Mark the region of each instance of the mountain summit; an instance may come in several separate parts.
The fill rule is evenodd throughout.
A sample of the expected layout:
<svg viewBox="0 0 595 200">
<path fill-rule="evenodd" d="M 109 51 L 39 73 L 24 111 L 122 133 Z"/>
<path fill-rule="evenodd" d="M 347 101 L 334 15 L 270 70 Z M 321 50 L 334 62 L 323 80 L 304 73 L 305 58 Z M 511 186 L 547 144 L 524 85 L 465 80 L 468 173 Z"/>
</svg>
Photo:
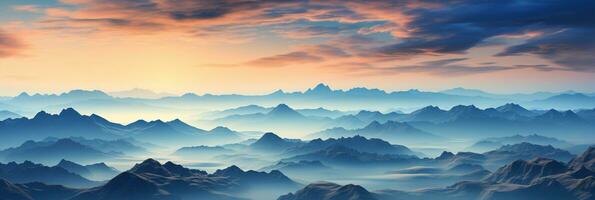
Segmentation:
<svg viewBox="0 0 595 200">
<path fill-rule="evenodd" d="M 322 83 L 319 83 L 318 85 L 311 89 L 308 89 L 305 93 L 305 94 L 320 95 L 328 94 L 332 92 L 333 92 L 331 88 L 329 86 Z"/>
</svg>

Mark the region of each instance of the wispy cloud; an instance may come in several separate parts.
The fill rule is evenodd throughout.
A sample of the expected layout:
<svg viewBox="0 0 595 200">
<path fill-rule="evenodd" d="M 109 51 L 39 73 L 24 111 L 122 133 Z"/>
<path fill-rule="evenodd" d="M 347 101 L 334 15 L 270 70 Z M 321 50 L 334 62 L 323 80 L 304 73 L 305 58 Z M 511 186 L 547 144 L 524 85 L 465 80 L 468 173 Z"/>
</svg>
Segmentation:
<svg viewBox="0 0 595 200">
<path fill-rule="evenodd" d="M 1 29 L 0 30 L 0 57 L 6 57 L 18 55 L 25 47 L 24 43 L 18 38 L 15 36 L 6 32 Z"/>
</svg>

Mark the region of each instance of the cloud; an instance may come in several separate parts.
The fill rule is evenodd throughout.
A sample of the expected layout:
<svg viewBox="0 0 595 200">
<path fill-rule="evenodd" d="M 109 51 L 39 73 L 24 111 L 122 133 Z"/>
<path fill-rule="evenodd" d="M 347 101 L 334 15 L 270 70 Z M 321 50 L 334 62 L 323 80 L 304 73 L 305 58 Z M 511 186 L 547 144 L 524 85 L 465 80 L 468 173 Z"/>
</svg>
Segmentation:
<svg viewBox="0 0 595 200">
<path fill-rule="evenodd" d="M 245 63 L 243 64 L 249 66 L 262 67 L 281 67 L 298 64 L 317 63 L 323 62 L 329 59 L 338 58 L 347 58 L 352 56 L 340 48 L 328 45 L 311 45 L 303 46 L 299 47 L 297 51 L 295 51 L 288 53 L 265 57 L 259 58 Z"/>
<path fill-rule="evenodd" d="M 477 65 L 472 65 L 459 63 L 459 62 L 468 60 L 468 58 L 454 58 L 450 59 L 446 59 L 422 62 L 417 65 L 400 66 L 390 67 L 380 67 L 360 68 L 361 71 L 371 73 L 388 75 L 398 73 L 425 73 L 440 76 L 462 76 L 487 73 L 512 70 L 525 69 L 533 69 L 543 71 L 549 71 L 564 70 L 566 69 L 553 67 L 546 65 L 523 65 L 507 66 L 497 65 L 493 63 L 488 63 Z"/>
<path fill-rule="evenodd" d="M 0 58 L 18 55 L 25 47 L 25 46 L 21 40 L 15 36 L 8 33 L 0 29 Z"/>
<path fill-rule="evenodd" d="M 462 0 L 458 1 L 445 2 L 443 6 L 413 9 L 405 11 L 406 15 L 412 16 L 410 21 L 406 23 L 406 29 L 410 31 L 408 36 L 402 37 L 400 41 L 377 49 L 377 53 L 382 56 L 393 56 L 397 58 L 408 58 L 422 55 L 463 54 L 469 49 L 477 46 L 487 39 L 500 36 L 521 35 L 525 33 L 555 33 L 561 31 L 571 33 L 584 39 L 591 32 L 581 31 L 587 27 L 593 28 L 595 24 L 595 2 L 584 0 L 554 1 L 528 1 L 516 0 L 494 1 L 480 1 Z M 539 41 L 540 44 L 547 44 L 551 47 L 576 48 L 580 47 L 571 41 L 553 37 L 548 34 L 531 34 L 532 38 L 528 44 L 511 48 L 508 53 L 504 53 L 499 55 L 510 55 L 514 52 L 518 52 L 520 48 L 528 48 Z M 567 66 L 574 63 L 566 62 L 573 59 L 558 59 L 553 62 Z M 587 47 L 591 50 L 594 45 L 589 41 L 585 44 L 580 45 L 581 48 Z M 543 55 L 543 59 L 551 58 Z M 574 69 L 581 70 L 580 68 L 570 67 Z M 580 60 L 585 60 L 585 58 L 576 58 Z M 529 50 L 524 53 L 531 53 Z"/>
<path fill-rule="evenodd" d="M 458 62 L 467 60 L 467 58 L 454 58 L 452 59 L 447 59 L 431 61 L 423 62 L 418 65 L 404 66 L 393 67 L 385 68 L 381 68 L 380 71 L 403 73 L 414 72 L 419 72 L 432 74 L 437 75 L 446 75 L 453 76 L 468 75 L 500 71 L 516 69 L 518 68 L 513 67 L 493 65 L 488 65 L 472 66 L 464 64 L 461 64 Z"/>
<path fill-rule="evenodd" d="M 302 64 L 306 63 L 319 62 L 324 60 L 323 58 L 318 56 L 309 54 L 310 53 L 299 51 L 295 51 L 297 52 L 293 52 L 266 57 L 260 58 L 246 63 L 247 65 L 259 67 L 281 67 L 294 64 Z"/>
<path fill-rule="evenodd" d="M 573 71 L 586 71 L 595 72 L 595 27 L 593 28 L 571 29 L 564 30 L 540 37 L 528 40 L 526 43 L 509 47 L 503 51 L 497 54 L 497 56 L 515 56 L 529 54 L 533 54 L 552 61 Z"/>
<path fill-rule="evenodd" d="M 27 12 L 36 13 L 40 12 L 42 10 L 36 5 L 17 5 L 19 6 L 14 6 L 13 9 L 17 11 Z"/>
</svg>

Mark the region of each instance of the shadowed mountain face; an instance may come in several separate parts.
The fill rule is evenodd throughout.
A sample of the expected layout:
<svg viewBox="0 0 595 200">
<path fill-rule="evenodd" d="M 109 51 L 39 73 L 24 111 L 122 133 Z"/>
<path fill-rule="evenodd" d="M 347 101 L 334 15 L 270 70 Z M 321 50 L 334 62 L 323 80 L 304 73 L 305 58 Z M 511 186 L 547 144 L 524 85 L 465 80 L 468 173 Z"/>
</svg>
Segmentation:
<svg viewBox="0 0 595 200">
<path fill-rule="evenodd" d="M 501 166 L 520 159 L 524 159 L 528 160 L 538 158 L 546 158 L 558 160 L 566 162 L 573 158 L 575 156 L 564 150 L 558 149 L 548 145 L 548 146 L 537 145 L 528 143 L 519 143 L 521 144 L 506 145 L 502 146 L 496 150 L 491 151 L 481 154 L 470 152 L 460 152 L 455 155 L 449 152 L 445 152 L 439 157 L 435 159 L 438 161 L 453 166 L 459 164 L 477 164 L 482 165 L 489 169 L 495 169 Z"/>
<path fill-rule="evenodd" d="M 521 184 L 526 185 L 531 183 L 537 179 L 542 177 L 564 173 L 568 170 L 564 163 L 559 162 L 554 160 L 541 158 L 537 158 L 529 161 L 521 160 L 514 161 L 512 164 L 503 167 L 498 170 L 488 177 L 487 176 L 486 181 L 498 183 L 504 183 Z"/>
<path fill-rule="evenodd" d="M 357 185 L 346 185 L 342 186 L 337 184 L 326 182 L 320 182 L 311 184 L 310 184 L 304 188 L 294 193 L 291 193 L 280 197 L 276 200 L 377 200 L 374 195 L 362 187 Z"/>
<path fill-rule="evenodd" d="M 0 178 L 0 199 L 7 200 L 65 200 L 69 199 L 82 190 L 67 188 L 62 186 L 56 185 L 48 185 L 41 183 L 37 182 L 22 184 L 15 184 L 8 181 L 4 179 Z"/>
<path fill-rule="evenodd" d="M 236 166 L 232 166 L 225 169 L 219 170 L 212 174 L 208 174 L 203 171 L 184 168 L 183 166 L 168 162 L 162 165 L 157 161 L 152 159 L 148 159 L 143 162 L 135 165 L 132 169 L 117 176 L 104 185 L 99 187 L 88 189 L 75 196 L 73 200 L 85 200 L 124 199 L 131 200 L 158 199 L 187 200 L 194 199 L 233 200 L 244 199 L 248 191 L 258 189 L 269 189 L 269 192 L 283 192 L 298 188 L 299 185 L 278 171 L 271 171 L 270 173 L 251 171 L 244 171 Z"/>
<path fill-rule="evenodd" d="M 564 199 L 590 200 L 594 198 L 595 185 L 594 172 L 586 168 L 586 163 L 590 163 L 595 157 L 589 157 L 592 153 L 592 148 L 573 160 L 571 169 L 563 163 L 551 159 L 539 158 L 527 161 L 521 160 L 516 161 L 497 170 L 483 181 L 463 181 L 444 188 L 437 188 L 412 191 L 382 190 L 373 192 L 369 192 L 362 187 L 350 185 L 342 186 L 332 183 L 315 183 L 293 193 L 281 196 L 277 200 L 336 199 L 367 199 L 388 200 L 401 199 L 414 200 L 433 199 L 456 200 L 502 200 L 545 199 L 549 200 Z M 453 159 L 456 155 L 445 153 L 439 158 L 444 159 Z M 422 173 L 431 173 L 427 170 Z M 472 166 L 460 167 L 467 168 Z"/>
<path fill-rule="evenodd" d="M 573 159 L 570 163 L 570 167 L 574 169 L 578 169 L 582 167 L 584 167 L 592 171 L 595 171 L 595 147 L 592 146 L 587 149 L 584 153 Z"/>
</svg>

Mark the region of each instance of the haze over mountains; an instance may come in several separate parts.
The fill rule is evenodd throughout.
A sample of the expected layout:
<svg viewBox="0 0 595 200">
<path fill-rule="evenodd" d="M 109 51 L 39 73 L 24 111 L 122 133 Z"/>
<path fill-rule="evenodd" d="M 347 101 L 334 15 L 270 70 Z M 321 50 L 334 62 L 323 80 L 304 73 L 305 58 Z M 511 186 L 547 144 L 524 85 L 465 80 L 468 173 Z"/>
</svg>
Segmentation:
<svg viewBox="0 0 595 200">
<path fill-rule="evenodd" d="M 0 199 L 104 200 L 111 199 L 133 200 L 158 199 L 187 200 L 196 198 L 222 200 L 256 199 L 260 200 L 365 199 L 383 200 L 387 199 L 535 199 L 545 194 L 554 199 L 593 199 L 593 154 L 595 114 L 591 96 L 572 92 L 499 95 L 459 88 L 440 92 L 423 92 L 415 90 L 388 93 L 377 89 L 356 88 L 349 90 L 334 90 L 323 84 L 302 92 L 287 93 L 280 91 L 267 95 L 186 95 L 159 97 L 141 90 L 121 93 L 116 97 L 104 92 L 78 90 L 58 95 L 21 95 L 0 101 L 13 115 L 0 121 Z M 124 124 L 113 115 L 129 117 Z"/>
<path fill-rule="evenodd" d="M 434 105 L 446 108 L 458 105 L 476 105 L 480 107 L 493 107 L 508 103 L 515 103 L 531 109 L 590 109 L 595 107 L 593 94 L 584 94 L 571 91 L 557 93 L 547 92 L 539 92 L 531 94 L 495 94 L 474 90 L 470 90 L 459 88 L 438 92 L 430 92 L 414 90 L 388 92 L 378 89 L 371 89 L 360 87 L 347 90 L 334 90 L 323 83 L 302 92 L 285 92 L 281 90 L 266 95 L 243 95 L 239 94 L 219 95 L 206 94 L 200 95 L 189 93 L 179 96 L 165 94 L 157 95 L 145 90 L 134 90 L 123 93 L 143 93 L 143 95 L 123 95 L 119 93 L 108 93 L 97 90 L 74 90 L 60 94 L 29 94 L 24 92 L 17 96 L 0 101 L 0 110 L 19 111 L 21 115 L 31 116 L 40 110 L 45 110 L 49 112 L 57 112 L 64 107 L 73 107 L 85 113 L 97 113 L 127 122 L 140 118 L 187 118 L 197 114 L 193 112 L 217 109 L 225 109 L 249 105 L 265 105 L 274 106 L 282 103 L 303 108 L 315 108 L 322 107 L 332 110 L 354 110 L 358 109 L 377 110 L 390 110 L 395 109 L 395 105 L 408 111 L 430 105 Z M 178 114 L 173 116 L 170 110 L 176 110 Z"/>
</svg>

